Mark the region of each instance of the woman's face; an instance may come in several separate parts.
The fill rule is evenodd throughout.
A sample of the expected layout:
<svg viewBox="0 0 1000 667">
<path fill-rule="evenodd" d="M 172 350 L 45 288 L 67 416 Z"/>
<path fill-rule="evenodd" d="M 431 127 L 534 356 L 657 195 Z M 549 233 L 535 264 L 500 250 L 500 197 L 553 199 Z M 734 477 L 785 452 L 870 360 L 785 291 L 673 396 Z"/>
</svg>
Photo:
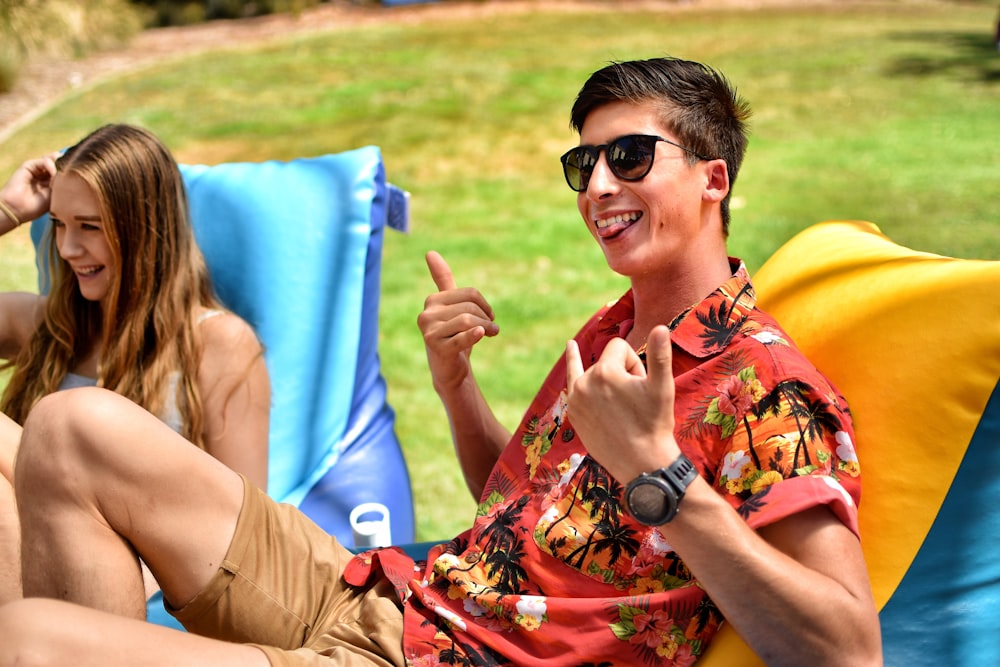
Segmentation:
<svg viewBox="0 0 1000 667">
<path fill-rule="evenodd" d="M 58 173 L 53 181 L 50 214 L 55 232 L 56 245 L 61 258 L 66 261 L 76 277 L 82 295 L 86 300 L 103 302 L 110 292 L 110 288 L 117 273 L 117 268 L 103 227 L 110 222 L 102 220 L 97 198 L 91 187 L 75 172 Z"/>
</svg>

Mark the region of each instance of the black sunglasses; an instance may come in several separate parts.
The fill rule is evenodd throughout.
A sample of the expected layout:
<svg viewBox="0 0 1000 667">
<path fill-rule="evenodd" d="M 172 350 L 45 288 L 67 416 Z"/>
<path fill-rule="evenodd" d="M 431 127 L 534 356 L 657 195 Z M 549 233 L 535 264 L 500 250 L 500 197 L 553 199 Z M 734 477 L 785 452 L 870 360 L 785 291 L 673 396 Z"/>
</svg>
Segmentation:
<svg viewBox="0 0 1000 667">
<path fill-rule="evenodd" d="M 650 172 L 654 159 L 656 142 L 669 143 L 698 158 L 707 161 L 713 159 L 704 156 L 673 141 L 654 135 L 625 135 L 607 144 L 595 146 L 583 145 L 575 147 L 564 154 L 561 158 L 565 178 L 570 188 L 577 192 L 586 191 L 595 166 L 599 160 L 601 151 L 606 151 L 608 165 L 612 173 L 618 178 L 625 181 L 640 181 Z"/>
</svg>

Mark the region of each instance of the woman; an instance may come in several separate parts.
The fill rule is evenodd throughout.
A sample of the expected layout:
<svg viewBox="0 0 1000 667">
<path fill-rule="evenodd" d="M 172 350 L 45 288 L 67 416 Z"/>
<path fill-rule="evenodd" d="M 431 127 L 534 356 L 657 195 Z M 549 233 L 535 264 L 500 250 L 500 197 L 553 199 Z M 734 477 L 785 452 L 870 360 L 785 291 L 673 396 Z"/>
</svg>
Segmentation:
<svg viewBox="0 0 1000 667">
<path fill-rule="evenodd" d="M 127 125 L 104 125 L 64 152 L 25 162 L 0 190 L 0 235 L 48 211 L 53 229 L 47 244 L 50 284 L 47 296 L 24 293 L 0 293 L 0 355 L 14 368 L 0 402 L 0 500 L 0 570 L 0 601 L 20 596 L 19 581 L 7 581 L 16 565 L 17 526 L 12 505 L 13 462 L 19 440 L 21 423 L 37 400 L 51 392 L 91 384 L 111 389 L 149 410 L 179 433 L 262 488 L 266 488 L 270 385 L 260 343 L 249 324 L 224 309 L 214 296 L 206 264 L 193 236 L 182 177 L 170 152 L 151 132 Z"/>
</svg>

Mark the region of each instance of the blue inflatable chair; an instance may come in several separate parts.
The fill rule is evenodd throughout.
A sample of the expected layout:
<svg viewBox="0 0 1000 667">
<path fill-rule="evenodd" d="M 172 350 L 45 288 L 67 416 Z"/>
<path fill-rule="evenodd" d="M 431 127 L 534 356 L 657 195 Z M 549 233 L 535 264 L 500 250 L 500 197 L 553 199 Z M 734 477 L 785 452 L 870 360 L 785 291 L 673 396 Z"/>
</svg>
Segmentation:
<svg viewBox="0 0 1000 667">
<path fill-rule="evenodd" d="M 845 393 L 853 412 L 864 483 L 859 514 L 863 547 L 879 612 L 886 667 L 1000 665 L 1000 502 L 1000 261 L 956 259 L 912 250 L 892 242 L 872 223 L 834 220 L 812 226 L 791 239 L 763 265 L 754 278 L 761 307 L 775 315 L 807 355 Z M 709 667 L 750 667 L 764 664 L 726 625 L 699 664 Z"/>
<path fill-rule="evenodd" d="M 364 502 L 380 502 L 389 508 L 393 540 L 413 540 L 414 522 L 409 477 L 394 430 L 394 414 L 388 404 L 377 353 L 382 243 L 386 226 L 405 231 L 409 221 L 405 194 L 387 183 L 379 149 L 368 147 L 338 154 L 279 162 L 182 165 L 196 237 L 204 254 L 219 298 L 254 327 L 263 341 L 272 386 L 272 401 L 268 492 L 274 499 L 297 505 L 318 524 L 349 547 L 353 542 L 348 516 L 352 508 Z"/>
<path fill-rule="evenodd" d="M 263 343 L 272 386 L 268 493 L 277 500 L 295 505 L 346 546 L 355 546 L 348 516 L 355 506 L 375 501 L 388 507 L 392 542 L 413 542 L 415 526 L 409 475 L 394 428 L 395 416 L 387 400 L 377 349 L 382 246 L 385 229 L 408 230 L 407 194 L 387 182 L 379 149 L 371 146 L 341 153 L 281 162 L 180 165 L 190 200 L 193 225 L 221 301 L 253 325 Z M 180 627 L 164 610 L 159 593 L 148 604 L 150 621 Z M 47 217 L 33 222 L 32 235 L 37 247 L 47 230 Z"/>
</svg>

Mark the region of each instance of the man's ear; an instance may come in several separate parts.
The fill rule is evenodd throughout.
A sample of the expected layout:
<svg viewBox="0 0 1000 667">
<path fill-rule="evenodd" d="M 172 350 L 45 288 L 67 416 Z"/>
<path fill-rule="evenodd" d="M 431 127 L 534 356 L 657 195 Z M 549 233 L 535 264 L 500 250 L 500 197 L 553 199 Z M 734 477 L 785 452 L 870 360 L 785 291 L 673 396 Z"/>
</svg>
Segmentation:
<svg viewBox="0 0 1000 667">
<path fill-rule="evenodd" d="M 703 194 L 703 200 L 714 203 L 723 201 L 728 194 L 730 189 L 730 185 L 727 165 L 724 159 L 719 158 L 717 159 L 701 162 L 706 178 L 706 185 Z"/>
</svg>

